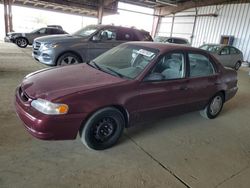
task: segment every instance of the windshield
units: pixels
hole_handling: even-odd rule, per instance
[[[36,29],[31,32],[31,33],[35,33],[42,28],[38,28],[40,29]]]
[[[128,44],[124,44],[114,48],[106,52],[93,60],[90,64],[91,65],[96,68],[108,73],[112,74],[112,75],[126,78],[133,79],[138,76],[153,59],[157,56],[158,52],[158,50],[135,45]]]
[[[87,37],[91,35],[95,32],[97,31],[98,27],[99,26],[89,26],[85,27],[79,30],[72,34],[75,35],[79,35],[85,37]]]

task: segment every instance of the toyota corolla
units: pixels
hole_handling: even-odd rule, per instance
[[[165,117],[191,111],[199,111],[205,117],[211,119],[216,117],[222,109],[224,103],[233,97],[237,91],[237,73],[233,70],[226,69],[211,55],[203,50],[184,46],[145,42],[130,42],[119,45],[91,61],[86,63],[42,70],[27,75],[17,88],[15,100],[16,111],[19,117],[23,121],[26,128],[32,135],[38,138],[48,140],[60,140],[75,139],[79,132],[82,142],[89,148],[100,150],[113,146],[118,140],[124,129],[142,120],[146,121],[148,118]]]

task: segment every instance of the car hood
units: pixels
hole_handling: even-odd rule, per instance
[[[80,36],[79,36],[67,34],[63,35],[52,35],[40,37],[36,38],[35,41],[44,42],[54,43],[65,42],[71,42],[76,41],[78,42],[80,40],[84,40],[88,39]]]
[[[81,64],[77,65],[73,65],[56,68],[52,68],[35,72],[30,74],[25,77],[21,85],[22,88],[25,92],[30,98],[35,99],[39,98],[46,99],[52,101],[60,98],[64,96],[72,94],[82,92],[80,93],[88,92],[101,87],[108,86],[126,81],[125,79],[119,78],[98,70],[86,64]]]

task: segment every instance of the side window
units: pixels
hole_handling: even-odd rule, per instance
[[[46,32],[46,28],[43,28],[39,30],[36,32],[39,34],[45,34]]]
[[[172,38],[170,38],[168,39],[167,40],[168,43],[173,43]]]
[[[231,47],[230,48],[230,54],[238,54],[238,52],[235,48]]]
[[[180,39],[173,39],[173,43],[180,44],[186,44],[188,43],[184,40]]]
[[[101,31],[100,32],[100,39],[103,40],[116,40],[117,35],[116,30],[111,28],[106,28],[108,29],[105,29]]]
[[[164,80],[179,79],[184,77],[185,75],[185,61],[184,54],[182,53],[169,53],[165,55],[161,58],[161,59],[155,66],[152,72],[153,73],[160,73],[164,78]]]
[[[221,55],[229,55],[230,54],[229,49],[228,47],[224,47],[220,52]]]
[[[212,75],[215,73],[214,68],[212,64],[209,59],[205,56],[201,54],[189,53],[188,56],[189,60],[190,72],[190,77],[200,77]]]
[[[117,40],[126,41],[133,41],[134,40],[134,36],[132,31],[127,29],[120,29],[119,31],[118,29]]]

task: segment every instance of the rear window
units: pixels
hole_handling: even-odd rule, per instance
[[[178,44],[187,44],[188,42],[186,40],[180,39],[173,39],[173,43]]]
[[[136,31],[134,32],[138,33],[139,37],[138,35],[138,40],[143,41],[153,41],[152,37],[151,36],[148,32],[142,31]]]

